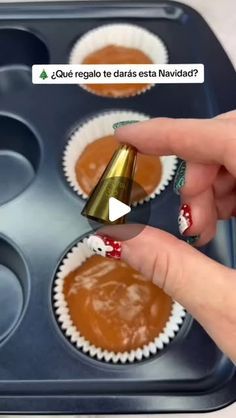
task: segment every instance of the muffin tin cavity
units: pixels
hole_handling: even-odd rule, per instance
[[[25,29],[3,28],[0,31],[0,96],[10,92],[16,92],[32,86],[31,75],[31,66],[34,64],[47,64],[49,61],[49,53],[47,48],[43,41],[34,34]]]
[[[6,339],[6,338],[15,327],[21,318],[28,289],[27,268],[21,256],[14,246],[1,237],[0,238],[0,304],[1,308],[0,323],[0,343]]]
[[[34,34],[24,29],[4,28],[0,30],[0,66],[5,66],[21,64],[30,67],[34,64],[47,64],[49,61],[49,53],[47,48],[43,41]]]
[[[0,205],[12,199],[22,192],[32,181],[38,168],[40,159],[40,147],[34,133],[22,122],[12,117],[0,115],[0,180]]]
[[[18,65],[20,66],[14,67],[15,66],[4,67],[0,67],[0,97],[6,94],[17,92],[23,90],[32,86],[32,79],[31,72],[30,68],[22,66]]]

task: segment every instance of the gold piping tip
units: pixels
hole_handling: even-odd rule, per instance
[[[109,198],[114,197],[130,207],[131,199],[131,192],[136,162],[137,152],[135,148],[129,145],[124,144],[119,146],[112,157],[98,183],[95,187],[90,196],[81,213],[84,216],[95,221],[107,224],[120,224],[125,222],[125,217],[120,218],[113,222],[109,221]]]

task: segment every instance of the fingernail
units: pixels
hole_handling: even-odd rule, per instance
[[[191,227],[193,222],[192,223],[191,209],[189,205],[185,204],[183,204],[181,208],[179,213],[178,220],[179,231],[182,236],[186,230],[187,231],[190,227]]]
[[[184,186],[185,182],[186,164],[186,162],[184,161],[182,161],[177,170],[174,181],[174,192],[177,194],[179,194],[180,189]]]
[[[134,124],[139,122],[141,121],[135,120],[126,120],[128,121],[123,121],[117,122],[113,124],[113,129],[115,130],[122,127],[130,124]]]
[[[108,236],[99,234],[95,234],[97,235],[92,235],[88,238],[87,243],[88,246],[93,253],[100,256],[112,258],[116,259],[120,259],[121,257],[121,243]]]
[[[186,242],[191,245],[193,245],[199,240],[200,236],[201,235],[193,235],[195,236],[191,236],[186,239]]]

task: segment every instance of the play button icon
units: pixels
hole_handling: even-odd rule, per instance
[[[122,231],[126,230],[125,225],[133,224],[133,228],[127,228],[126,239],[131,239],[138,235],[149,223],[151,208],[151,202],[145,202],[147,194],[141,185],[134,181],[132,183],[131,200],[125,192],[131,184],[127,183],[127,178],[121,177],[111,177],[100,183],[101,186],[99,190],[94,190],[95,199],[88,205],[88,201],[82,211],[82,215],[86,217],[89,223],[90,231],[97,231],[101,228],[101,224],[108,225],[123,225]]]
[[[119,200],[113,197],[110,197],[109,200],[109,221],[112,222],[116,221],[118,219],[129,213],[131,210],[130,206],[129,206],[125,204]]]

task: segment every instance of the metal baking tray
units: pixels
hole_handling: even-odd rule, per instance
[[[90,231],[89,223],[80,214],[84,201],[73,193],[65,181],[62,170],[62,154],[70,132],[78,124],[95,114],[111,109],[125,109],[143,112],[151,116],[189,117],[206,118],[235,108],[235,72],[227,56],[216,38],[201,16],[191,8],[176,2],[86,2],[7,4],[0,4],[0,306],[0,413],[85,413],[139,413],[212,411],[228,405],[236,400],[236,380],[235,367],[216,346],[199,324],[188,315],[178,335],[164,351],[148,360],[130,365],[111,365],[94,360],[76,350],[66,339],[58,328],[52,307],[52,284],[58,264],[67,250]],[[171,63],[205,63],[205,84],[157,85],[145,93],[132,98],[115,99],[96,96],[75,85],[31,85],[31,68],[32,64],[67,63],[70,50],[75,40],[92,28],[111,22],[127,22],[137,24],[160,36],[167,46]],[[148,207],[151,211],[150,224],[178,235],[176,218],[179,203],[170,186],[156,199],[134,210],[134,217],[141,222]],[[233,223],[224,221],[219,227],[216,239],[201,250],[211,257],[229,266],[235,265],[235,255]]]

